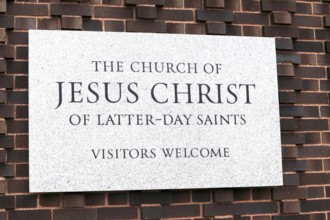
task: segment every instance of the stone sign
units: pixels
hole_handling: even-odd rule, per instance
[[[241,187],[282,185],[282,169],[275,43],[273,38],[176,35],[162,34],[55,31],[44,31],[30,30],[29,35],[29,142],[30,192],[41,192],[104,191]]]

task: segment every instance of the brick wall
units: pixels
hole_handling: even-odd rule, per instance
[[[38,0],[18,0],[12,1],[0,0],[0,219],[17,220],[69,220],[138,219],[157,219],[162,218],[207,220],[211,219],[262,220],[330,220],[330,107],[329,102],[330,80],[330,0],[289,1],[251,0],[79,0]],[[92,31],[114,31],[228,35],[245,36],[276,37],[282,140],[284,179],[284,186],[271,188],[249,188],[136,192],[114,192],[35,194],[28,193],[28,29],[62,29]]]

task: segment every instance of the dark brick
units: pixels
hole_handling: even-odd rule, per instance
[[[7,63],[5,59],[1,58],[0,59],[0,73],[8,72],[7,71]]]
[[[329,53],[330,53],[330,41],[328,42],[326,42],[325,47],[326,52]]]
[[[315,38],[318,40],[329,40],[330,38],[330,30],[326,29],[315,29]]]
[[[6,182],[5,177],[0,177],[0,192],[1,194],[5,194],[6,192],[6,188],[7,190],[6,186]]]
[[[28,164],[16,164],[16,175],[14,176],[21,177],[28,177],[29,175],[29,168]]]
[[[28,77],[26,76],[16,76],[15,79],[15,88],[18,89],[25,89],[23,88],[27,89],[28,87]]]
[[[262,36],[262,31],[261,27],[257,26],[243,26],[243,36]]]
[[[319,89],[319,81],[317,80],[303,80],[303,90],[306,91],[319,91],[320,87]]]
[[[5,42],[7,37],[6,36],[6,29],[2,28],[0,28],[0,42],[4,43]]]
[[[166,23],[166,32],[169,33],[178,33],[183,34],[185,30],[184,29],[184,24],[182,23]]]
[[[302,90],[303,86],[303,81],[301,79],[290,77],[279,77],[278,82],[279,90]]]
[[[61,199],[59,194],[41,194],[39,200],[39,205],[43,207],[59,207],[60,205],[60,199]]]
[[[225,9],[235,11],[240,11],[241,9],[241,1],[239,0],[225,0]]]
[[[7,162],[6,155],[6,150],[5,149],[1,149],[0,147],[0,163],[4,163]]]
[[[328,4],[321,4],[313,3],[313,13],[319,15],[329,15],[330,11],[329,11],[330,9]]]
[[[0,164],[0,176],[6,177],[10,177],[14,176],[14,165],[12,164]]]
[[[303,147],[299,148],[299,157],[303,158],[316,157],[329,157],[330,155],[330,149],[327,149],[330,147],[317,146],[314,146],[310,147]]]
[[[185,190],[182,190],[178,191],[172,191],[172,203],[187,203],[191,201],[191,199],[190,192]]]
[[[285,63],[300,64],[301,62],[301,56],[300,54],[286,53],[279,53],[278,51],[277,56],[277,62],[280,63]]]
[[[315,185],[330,184],[330,173],[301,173],[300,176],[300,185]]]
[[[320,65],[330,65],[330,55],[317,55],[317,63]]]
[[[82,17],[78,16],[62,16],[61,20],[62,26],[61,24],[62,29],[78,30],[82,30]]]
[[[0,104],[4,104],[6,101],[6,93],[3,89],[1,92],[0,90]]]
[[[287,215],[279,216],[275,216],[274,215],[273,220],[325,220],[325,214],[300,214],[292,215],[294,214],[289,215],[285,214]]]
[[[22,210],[18,211],[17,210],[13,211],[9,211],[8,219],[11,220],[17,220],[21,219],[28,220],[51,220],[51,211],[49,210]]]
[[[199,21],[220,21],[229,22],[233,22],[234,19],[233,12],[229,10],[216,10],[208,9],[204,9],[202,10],[197,10],[196,15],[196,20]]]
[[[80,4],[68,3],[64,4],[60,3],[55,3],[51,4],[51,15],[54,16],[70,15],[73,16],[84,16],[91,17],[92,15],[92,8],[90,5],[84,4]]]
[[[264,13],[249,13],[237,12],[235,13],[234,14],[234,23],[237,24],[258,24],[265,25],[269,24],[269,18],[268,14]]]
[[[294,159],[298,157],[298,149],[295,147],[282,147],[282,158],[285,159],[289,158],[290,159],[294,158]],[[283,160],[283,170],[287,170],[288,168],[288,164],[291,165],[291,163],[287,163],[292,161],[295,162],[297,161],[293,160]],[[294,165],[296,164],[294,163],[293,163]],[[290,166],[289,166],[290,168],[292,167]]]
[[[28,146],[28,135],[15,135],[15,148],[27,148]]]
[[[105,21],[105,31],[123,32],[124,30],[124,22],[122,21]]]
[[[28,43],[28,32],[20,32],[12,31],[8,31],[7,34],[8,40],[8,44],[14,44],[27,45]],[[9,56],[8,58],[10,58]]]
[[[276,49],[281,50],[292,50],[293,48],[293,43],[291,38],[276,38]]]
[[[194,20],[193,15],[193,11],[191,10],[181,10],[163,9],[159,9],[157,12],[157,20],[175,21],[192,21]]]
[[[174,206],[165,206],[161,207],[157,206],[142,207],[142,218],[145,219],[149,219],[168,218],[172,218],[191,217],[200,216],[200,206],[198,205],[178,205]]]
[[[300,120],[296,120],[297,130],[302,131],[318,131],[327,130],[329,129],[328,120],[324,119],[298,119]]]
[[[301,59],[301,63],[299,64],[308,65],[316,65],[317,63],[317,59],[316,54],[300,54]]]
[[[1,135],[0,138],[0,148],[4,148],[8,149],[13,148],[14,144],[14,136],[7,136]]]
[[[293,15],[292,18],[292,25],[302,27],[321,27],[323,26],[322,22],[322,18],[321,17],[313,16],[297,15]]]
[[[245,11],[260,11],[260,1],[258,0],[245,0],[243,1],[242,2],[242,10]]]
[[[53,213],[54,216],[53,220],[74,220],[81,219],[96,220],[97,218],[97,214],[96,209],[56,209],[58,210],[54,210]]]
[[[0,105],[0,118],[14,118],[14,106],[12,105]]]
[[[206,0],[205,3],[205,7],[210,8],[224,8],[225,6],[225,1],[223,0]]]
[[[103,27],[102,29],[102,21],[98,20],[90,20],[84,19],[83,22],[83,30],[90,31],[102,31]]]
[[[214,201],[217,202],[230,202],[234,201],[234,193],[232,189],[218,189],[214,191]]]
[[[280,116],[285,117],[300,117],[304,116],[304,111],[303,107],[299,106],[281,106],[280,109]]]
[[[182,8],[183,6],[183,0],[165,0],[164,6],[166,7],[173,8]]]
[[[147,4],[151,5],[153,4],[159,6],[163,6],[165,2],[165,0],[125,0],[125,4],[130,4],[134,5],[141,4]]]
[[[21,30],[36,29],[36,19],[34,18],[24,18],[18,17],[17,19],[16,17],[15,25],[15,29]]]
[[[0,28],[7,28],[9,29],[14,28],[14,16],[2,15],[0,13]]]
[[[289,187],[284,188],[285,187],[281,188],[274,188],[273,191],[273,199],[275,200],[292,199],[303,199],[307,198],[307,188],[297,188]]]
[[[8,187],[8,192],[11,193],[28,193],[29,191],[29,185],[28,180],[21,180],[9,179],[7,183]]]
[[[301,201],[301,211],[304,212],[321,211],[327,211],[330,206],[330,199],[323,199],[321,200],[305,200]]]
[[[295,68],[295,75],[299,77],[306,78],[324,78],[325,76],[325,69],[321,67],[305,67],[300,66],[300,67]]]
[[[118,5],[123,5],[123,1],[121,0],[82,0],[82,2],[87,1],[86,3],[89,4],[91,3],[88,3],[92,1],[94,5],[95,4],[98,4],[102,2],[103,4]]]
[[[299,31],[299,39],[302,40],[314,40],[315,36],[314,38],[314,30],[309,28],[301,28],[300,26]]]
[[[231,204],[205,204],[207,205],[203,205],[203,210],[204,216],[213,216],[228,215],[232,214],[233,210],[233,205]]]
[[[251,200],[251,190],[249,189],[234,189],[234,201],[242,201]]]
[[[101,208],[97,209],[97,212],[98,220],[102,220],[119,219],[137,219],[138,217],[138,209],[134,207],[117,207],[115,208]]]
[[[28,151],[26,150],[11,150],[7,152],[7,158],[8,162],[14,162],[12,163],[23,162],[28,162]]]
[[[33,208],[37,207],[37,195],[17,195],[16,198],[16,207],[19,208]]]
[[[304,144],[305,142],[305,134],[288,133],[281,133],[281,140],[282,144]]]
[[[251,214],[260,214],[277,213],[278,211],[276,202],[252,202],[248,203],[235,203],[234,206],[233,213],[234,215]]]
[[[143,21],[131,20],[127,20],[126,23],[126,31],[131,32],[142,32],[161,33],[165,33],[166,31],[166,26],[165,22],[159,21]]]
[[[63,197],[63,207],[72,208],[79,207],[83,207],[85,204],[85,198],[83,194],[79,194],[73,193],[75,194],[64,194]]]
[[[37,21],[37,29],[46,30],[55,30],[60,29],[59,20],[55,18],[38,18]]]
[[[324,117],[330,117],[330,106],[321,106],[321,116]]]
[[[281,204],[281,209],[282,213],[289,213],[291,214],[296,213],[300,213],[300,202],[298,201],[283,201]]]
[[[308,187],[308,198],[321,198],[325,197],[324,192],[324,188],[322,187]]]
[[[269,189],[263,188],[259,188],[257,189],[253,189],[252,192],[252,199],[255,200],[270,200],[271,198],[271,190]]]
[[[298,38],[299,36],[299,30],[297,27],[287,26],[263,26],[263,32],[264,36],[269,37],[287,37]]]
[[[95,17],[98,18],[133,18],[133,12],[132,8],[124,7],[110,7],[98,6],[94,8],[95,12]]]
[[[7,9],[6,2],[6,0],[1,0],[0,3],[0,13],[6,13]]]
[[[296,12],[296,3],[292,1],[288,1],[266,0],[261,0],[261,10],[264,11],[281,11]]]
[[[303,14],[312,14],[312,4],[307,2],[297,2],[296,5],[296,13]]]
[[[202,1],[204,0],[184,0],[184,7],[187,8],[202,8]]]
[[[207,22],[206,25],[206,33],[209,34],[216,34],[214,35],[225,34],[226,32],[226,24],[221,22]]]
[[[272,22],[275,24],[290,24],[292,23],[291,14],[287,12],[273,12],[272,15]]]
[[[23,74],[28,74],[28,62],[26,61],[16,61],[8,60],[7,63],[7,70],[8,74],[14,74],[18,73]]]
[[[24,46],[17,46],[16,49],[16,59],[28,59],[28,47]]]
[[[170,204],[171,200],[171,193],[168,191],[162,191],[158,192],[131,192],[130,195],[130,204],[132,205],[151,204],[159,203],[162,204]]]
[[[157,11],[156,6],[150,5],[145,6],[143,5],[140,5],[136,6],[136,16],[137,18],[148,19],[156,19],[157,17]]]
[[[227,24],[226,31],[226,35],[241,36],[242,36],[242,29],[240,25],[233,25]]]
[[[5,120],[0,118],[0,134],[6,134],[7,132],[7,124]]]
[[[284,131],[295,131],[297,129],[296,122],[295,120],[291,119],[282,119],[280,120],[281,130]]]
[[[324,16],[324,26],[326,27],[330,27],[330,15],[326,16]]]
[[[291,64],[286,63],[284,64],[278,64],[277,66],[277,70],[278,76],[294,76],[295,74],[294,66]]]
[[[14,58],[14,47],[9,45],[0,45],[0,57],[3,58]]]
[[[105,204],[105,193],[98,193],[94,192],[96,193],[85,193],[85,205],[88,206],[101,206]]]
[[[28,125],[27,121],[23,120],[25,121],[19,120],[7,120],[7,132],[10,133],[28,133]]]
[[[210,202],[211,200],[211,192],[207,190],[195,190],[193,191],[192,192],[192,202]]]
[[[296,171],[321,171],[322,169],[322,161],[320,160],[284,160],[283,163],[283,169],[285,172]],[[298,152],[297,153],[298,155]]]
[[[185,24],[185,28],[186,34],[205,34],[205,25],[203,24]]]
[[[3,209],[11,209],[15,208],[15,196],[0,196],[0,208]]]
[[[44,4],[34,4],[16,3],[7,3],[7,14],[10,15],[32,16],[49,16],[48,11],[48,5]]]
[[[295,186],[299,185],[299,180],[300,182],[299,175],[297,174],[284,174],[283,177],[283,182],[284,186]]]

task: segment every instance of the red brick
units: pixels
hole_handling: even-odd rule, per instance
[[[303,14],[312,14],[312,4],[307,2],[297,2],[296,5],[296,13]]]
[[[241,1],[239,0],[225,0],[225,9],[230,10],[236,11],[240,11],[241,5]]]
[[[28,144],[28,135],[15,135],[15,148],[27,148]]]
[[[243,36],[258,36],[258,37],[262,36],[262,31],[261,27],[257,26],[243,26]]]
[[[21,30],[36,29],[36,19],[34,18],[24,18],[18,17],[17,19],[16,17],[15,25],[15,29]]]
[[[300,202],[298,201],[284,201],[281,203],[281,207],[282,213],[286,213],[286,214],[288,213],[292,214],[296,213],[300,213]]]
[[[184,0],[184,7],[187,8],[200,8],[198,9],[202,8],[203,3],[202,5],[203,0]]]
[[[258,0],[245,0],[243,1],[242,2],[242,10],[245,11],[260,11],[260,1]]]
[[[82,30],[82,17],[78,16],[62,16],[61,20],[62,26],[61,24],[62,28],[63,29],[80,30]]]
[[[330,11],[329,6],[328,4],[323,4],[313,3],[313,13],[319,15],[329,15]]]

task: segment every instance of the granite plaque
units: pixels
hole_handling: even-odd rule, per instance
[[[199,36],[162,34],[49,31],[30,30],[29,35],[29,170],[30,192],[61,192],[207,188],[273,186],[282,185],[282,169],[275,43],[273,38],[238,37],[226,36]]]

